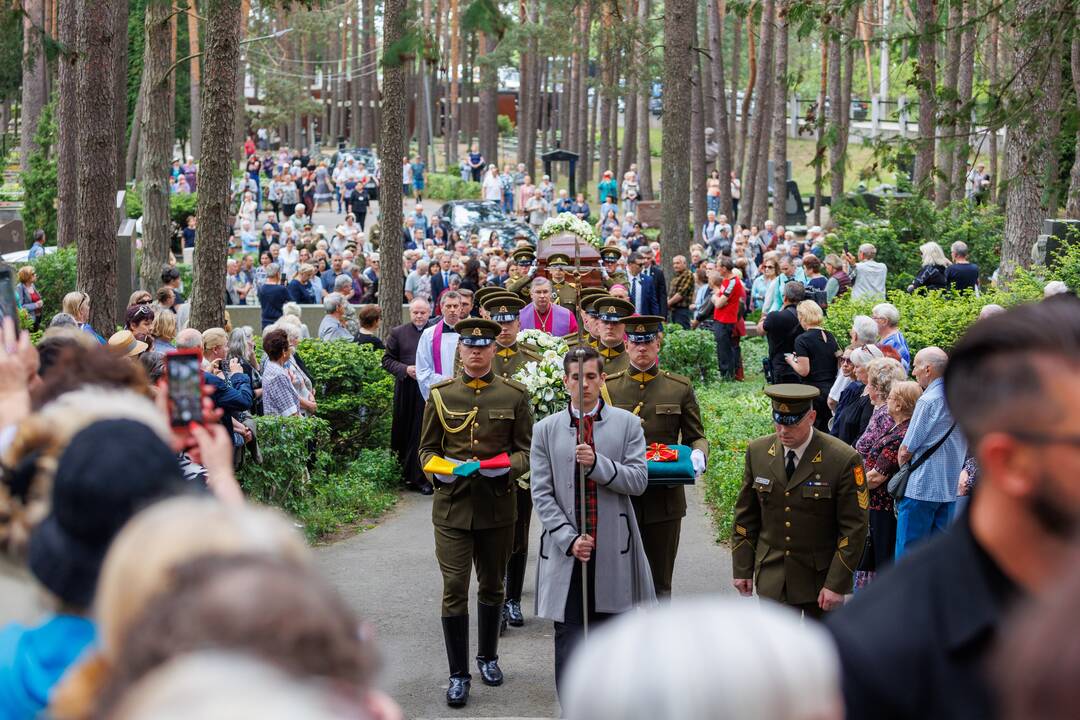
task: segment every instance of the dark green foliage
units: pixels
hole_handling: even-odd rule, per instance
[[[508,136],[513,135],[515,131],[515,127],[509,116],[501,114],[497,116],[497,121],[498,131],[500,135]]]
[[[660,366],[675,373],[689,377],[694,383],[703,382],[710,383],[717,379],[718,371],[715,340],[713,334],[706,330],[686,330],[673,322],[665,325],[660,358]]]
[[[332,430],[332,441],[337,453],[351,453],[362,447],[389,447],[394,379],[381,366],[382,351],[349,342],[322,342],[315,340],[305,340],[300,344],[298,351],[310,374],[314,385],[319,417],[329,422]]]
[[[188,217],[196,214],[197,200],[197,192],[188,194],[170,194],[170,216],[172,221],[181,228],[185,226]],[[136,219],[143,215],[143,210],[141,196],[141,188],[137,186],[125,194],[125,205],[128,218]]]
[[[61,312],[63,296],[76,289],[76,251],[73,246],[39,257],[33,264],[38,278],[34,285],[44,300],[43,317],[46,323],[57,313]]]
[[[26,230],[28,244],[34,230],[39,228],[44,229],[50,242],[55,242],[56,233],[57,167],[52,151],[57,139],[57,127],[54,115],[55,99],[51,101],[43,107],[39,118],[34,140],[36,147],[30,154],[27,170],[21,174],[21,181],[24,191],[24,206],[21,214]]]
[[[481,184],[471,181],[462,181],[458,175],[436,173],[425,174],[425,187],[424,196],[429,199],[437,200],[480,199],[481,195]]]
[[[359,456],[346,467],[316,478],[312,493],[305,497],[300,516],[305,525],[307,536],[315,541],[346,526],[378,516],[393,506],[396,500],[401,471],[395,455],[387,448],[361,450]]]

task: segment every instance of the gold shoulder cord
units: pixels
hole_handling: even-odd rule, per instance
[[[430,394],[434,400],[437,415],[443,428],[447,433],[454,434],[462,431],[472,423],[476,416],[478,411],[474,409],[466,413],[460,413],[447,410],[442,400],[441,395],[437,389],[431,388]],[[460,417],[465,416],[463,422],[454,429],[448,424],[444,415],[448,415],[456,417]]]

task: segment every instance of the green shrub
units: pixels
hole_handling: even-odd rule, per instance
[[[324,448],[329,444],[330,426],[325,420],[313,418],[266,416],[256,418],[256,435],[262,456],[262,464],[244,463],[239,474],[239,480],[246,493],[257,501],[277,506],[294,515],[301,515],[306,499],[313,491],[313,478],[321,477],[329,465],[329,456],[318,448]]]
[[[317,415],[330,423],[335,452],[354,453],[361,448],[389,447],[394,378],[381,367],[382,351],[348,342],[324,342],[317,340],[303,340],[298,349],[299,355],[310,372],[318,405]]]
[[[36,148],[29,156],[27,169],[21,176],[21,183],[24,191],[21,215],[26,231],[28,244],[34,230],[40,228],[44,230],[50,242],[55,242],[57,214],[56,203],[58,195],[56,159],[52,151],[57,139],[57,127],[54,116],[55,100],[52,100],[42,108],[34,137]]]
[[[197,204],[197,193],[188,194],[170,194],[170,219],[179,226],[184,227],[189,216],[196,214]],[[141,186],[137,186],[127,191],[125,195],[125,208],[129,218],[136,219],[143,215],[143,208],[141,196]]]
[[[1038,299],[1043,291],[1038,280],[1012,283],[1009,290],[990,290],[977,296],[970,292],[959,295],[951,295],[940,291],[914,294],[894,290],[888,293],[888,299],[900,312],[900,326],[912,354],[929,345],[949,349],[970,325],[976,321],[981,310],[987,304],[999,304],[1005,307]],[[853,301],[848,292],[829,306],[825,327],[835,335],[841,345],[846,345],[853,318],[857,314],[870,315],[876,300]]]
[[[344,470],[318,476],[312,493],[305,497],[299,516],[310,539],[317,540],[346,526],[365,519],[377,517],[394,505],[402,471],[393,452],[383,448],[362,450],[358,458],[348,465]]]
[[[676,324],[670,323],[665,325],[660,358],[661,367],[675,373],[687,376],[694,382],[714,382],[718,376],[718,371],[715,340],[711,332],[704,330],[687,330]]]
[[[499,114],[497,118],[498,131],[500,135],[513,135],[515,127],[508,115]]]
[[[44,301],[43,312],[44,323],[47,324],[54,314],[61,312],[64,295],[76,289],[77,272],[76,263],[76,251],[74,247],[69,247],[41,256],[32,263],[38,276],[35,286]]]
[[[469,181],[464,181],[457,175],[437,173],[430,173],[425,176],[425,189],[424,194],[427,199],[438,200],[480,199],[482,189],[480,183]]]

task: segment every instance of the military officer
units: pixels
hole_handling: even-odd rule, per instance
[[[700,475],[706,468],[708,445],[697,400],[689,378],[658,368],[663,317],[655,316],[634,316],[626,321],[628,368],[607,377],[606,385],[612,404],[640,416],[647,445],[654,443],[687,445],[692,448],[691,459],[696,474]],[[645,493],[632,499],[646,555],[648,559],[658,597],[670,596],[673,568],[679,545],[682,518],[687,514],[684,485],[650,484]]]
[[[813,427],[816,416],[812,404],[820,391],[811,385],[781,384],[767,387],[765,393],[771,398],[775,433],[752,441],[746,451],[744,477],[735,508],[732,548],[734,585],[742,595],[750,596],[756,584],[757,595],[796,607],[812,618],[820,618],[843,603],[843,596],[852,591],[853,574],[862,554],[867,533],[869,493],[860,456],[852,447]]]
[[[567,279],[567,271],[573,268],[569,256],[563,253],[554,253],[548,257],[546,268],[552,284],[554,302],[576,313],[577,308],[579,285]]]
[[[512,378],[515,372],[529,361],[541,361],[541,356],[516,341],[520,327],[519,314],[526,303],[518,296],[503,292],[488,296],[484,308],[491,320],[498,323],[501,329],[496,339],[496,350],[492,368],[496,374],[507,379]]]
[[[622,258],[622,251],[617,247],[610,246],[600,249],[600,254],[603,271],[603,280],[605,287],[610,289],[613,285],[619,284],[629,287],[629,279],[624,269],[618,269],[618,263]]]
[[[520,247],[511,254],[513,262],[512,278],[507,281],[505,289],[522,297],[527,303],[531,302],[530,289],[530,283],[536,271],[535,259],[536,261],[535,251],[530,247]]]
[[[419,450],[421,466],[437,457],[452,461],[486,460],[505,452],[510,456],[510,470],[480,470],[466,477],[431,474],[434,492],[432,509],[436,554],[443,577],[442,624],[450,671],[446,700],[450,706],[461,707],[467,702],[471,683],[468,660],[469,636],[468,598],[471,569],[475,566],[478,585],[478,650],[476,661],[484,684],[501,685],[504,676],[498,664],[498,640],[503,601],[503,577],[512,548],[516,513],[516,479],[528,470],[532,420],[529,396],[524,386],[496,375],[491,369],[501,325],[490,320],[470,318],[456,324],[462,373],[433,385],[423,418]]]
[[[489,285],[480,288],[474,292],[473,297],[474,304],[478,309],[481,317],[490,319],[485,310],[484,306],[488,298],[494,295],[508,292],[505,288],[495,285]]]
[[[605,372],[615,373],[625,370],[629,363],[624,342],[626,319],[634,314],[634,305],[627,300],[606,297],[593,302],[597,320],[593,321],[600,326],[600,339],[597,348],[605,362]]]
[[[596,318],[594,301],[603,297],[610,297],[603,289],[593,287],[581,289],[578,303],[579,319],[579,325],[583,331],[581,338],[582,342],[597,349],[599,342],[599,323]],[[563,337],[570,348],[576,347],[579,335],[575,332]]]

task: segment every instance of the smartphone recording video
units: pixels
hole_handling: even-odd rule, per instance
[[[167,379],[171,426],[186,426],[192,422],[203,423],[202,408],[202,393],[203,377],[201,365],[201,354],[197,350],[169,352],[166,356]]]
[[[13,319],[17,329],[18,325],[18,308],[15,289],[17,280],[14,268],[4,263],[0,263],[0,318],[9,317]]]

